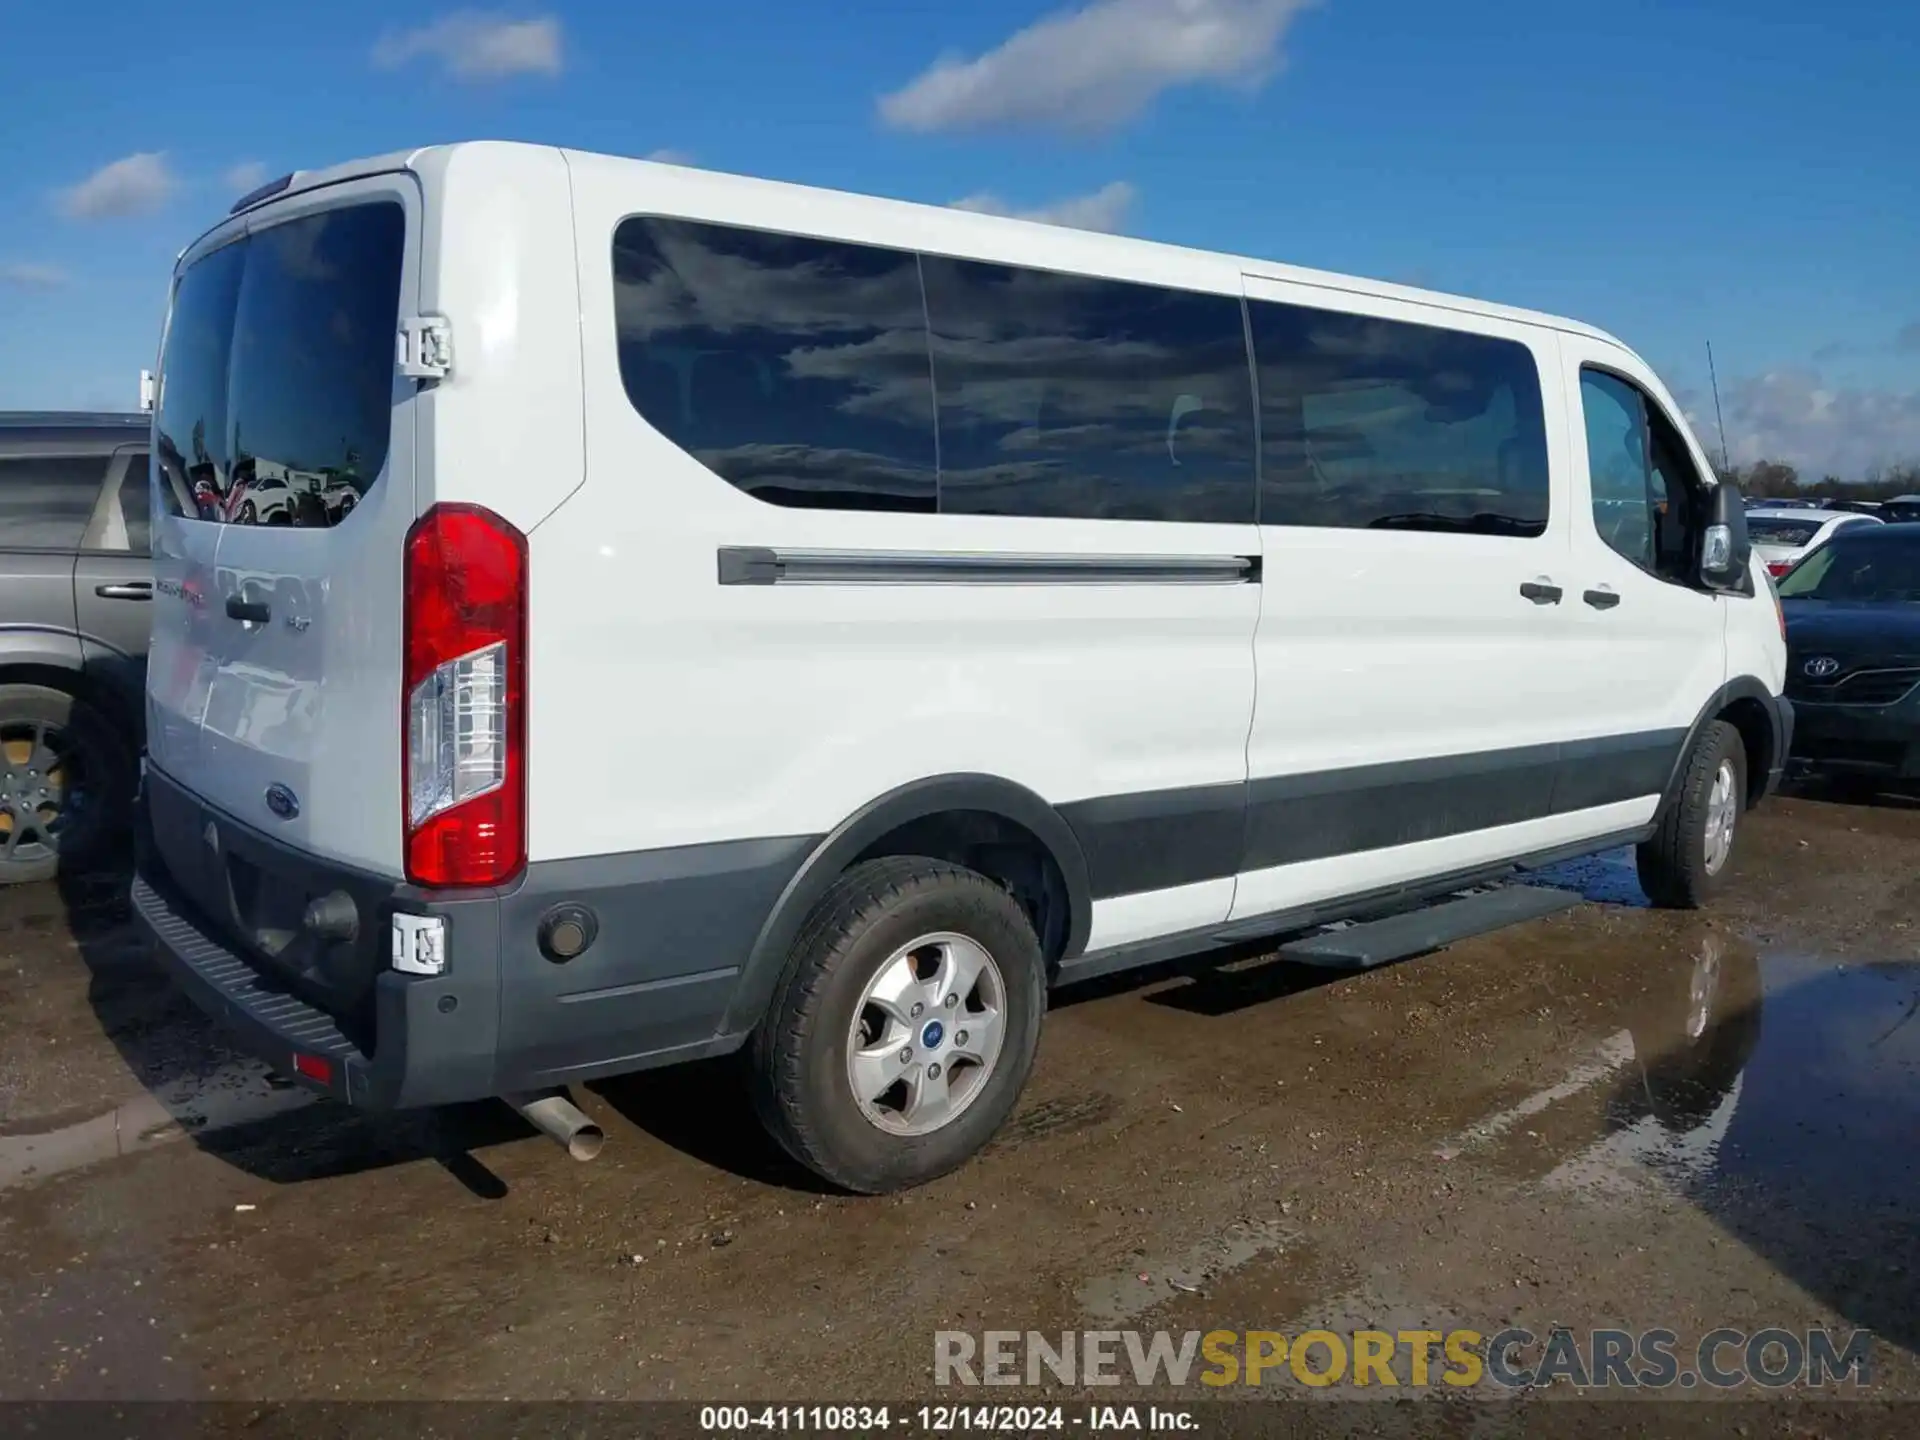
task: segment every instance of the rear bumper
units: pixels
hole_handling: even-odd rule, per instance
[[[242,1046],[299,1084],[369,1110],[432,1106],[572,1083],[731,1050],[744,1037],[722,1033],[722,1023],[761,924],[814,842],[812,838],[734,842],[532,865],[511,888],[471,892],[427,892],[300,852],[213,809],[167,776],[149,767],[138,806],[134,915],[173,981]],[[233,913],[218,916],[202,897],[233,895],[241,871],[257,892],[263,881],[298,912],[307,899],[343,890],[355,898],[369,980],[345,1004],[262,957]],[[395,914],[438,916],[447,923],[447,970],[431,977],[393,971],[386,958]],[[598,933],[587,950],[562,964],[540,948],[541,922],[561,903],[591,911]]]
[[[373,1005],[375,1045],[371,1053],[347,1035],[334,1015],[272,982],[244,957],[214,937],[180,897],[167,891],[164,881],[143,873],[135,877],[132,893],[133,912],[175,983],[243,1048],[296,1082],[362,1108],[384,1109],[452,1103],[494,1094],[494,1029],[485,1004],[463,1005],[459,979],[384,974],[375,981]]]

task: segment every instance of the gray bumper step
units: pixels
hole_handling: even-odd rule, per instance
[[[1583,903],[1583,896],[1570,891],[1527,885],[1511,885],[1445,900],[1405,914],[1321,932],[1283,945],[1278,953],[1295,962],[1337,968],[1368,968],[1433,950],[1467,938],[1559,912]]]

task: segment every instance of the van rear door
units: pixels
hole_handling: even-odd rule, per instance
[[[416,515],[412,387],[395,366],[399,319],[417,304],[421,199],[412,175],[390,172],[295,194],[249,214],[236,237],[182,266],[162,364],[159,431],[161,463],[183,472],[196,517],[167,517],[156,529],[156,577],[162,589],[149,687],[151,716],[167,732],[150,751],[152,763],[218,810],[311,854],[388,875],[401,874],[400,770],[402,561],[405,536]]]

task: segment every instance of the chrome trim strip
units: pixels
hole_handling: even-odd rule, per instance
[[[1240,555],[1088,555],[804,550],[789,550],[744,546],[722,546],[718,551],[718,580],[721,585],[1076,584],[1243,584],[1260,582],[1261,557]]]

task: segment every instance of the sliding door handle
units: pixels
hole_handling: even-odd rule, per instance
[[[1519,588],[1522,596],[1537,605],[1558,604],[1562,599],[1564,593],[1562,588],[1544,580],[1522,582]]]
[[[103,583],[95,587],[95,594],[101,598],[140,601],[150,601],[153,597],[153,589],[150,582]]]
[[[1583,598],[1586,604],[1598,610],[1607,610],[1619,605],[1621,598],[1618,593],[1605,589],[1590,589],[1584,592]]]

